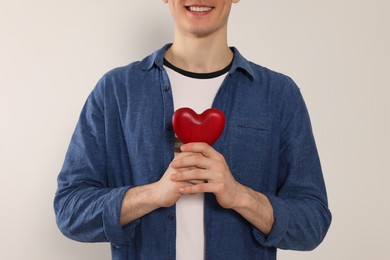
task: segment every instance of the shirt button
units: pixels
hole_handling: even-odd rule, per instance
[[[167,124],[166,127],[167,130],[173,130],[173,125],[171,124]]]
[[[174,218],[174,213],[173,215],[172,213],[168,215],[168,220],[173,220]]]
[[[169,86],[167,85],[165,86],[164,87],[164,91],[169,91]]]

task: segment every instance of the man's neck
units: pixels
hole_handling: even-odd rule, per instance
[[[226,39],[220,39],[213,37],[204,37],[200,38],[192,37],[175,37],[175,41],[171,47],[166,53],[165,58],[172,64],[184,70],[196,73],[208,73],[220,70],[229,65],[233,57],[233,53],[228,46]]]

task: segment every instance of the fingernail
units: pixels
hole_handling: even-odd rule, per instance
[[[180,150],[183,151],[184,148],[185,150],[186,144],[184,144],[180,146]]]

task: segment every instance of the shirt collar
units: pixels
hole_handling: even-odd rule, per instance
[[[156,51],[142,61],[144,70],[151,70],[154,65],[160,68],[161,69],[163,69],[164,60],[164,56],[167,50],[171,47],[172,43],[169,43],[164,46],[160,49]],[[229,72],[229,74],[233,74],[235,71],[240,70],[247,72],[247,76],[248,75],[253,79],[256,77],[249,61],[245,59],[235,47],[231,47],[231,48],[234,53],[234,58],[232,66]]]

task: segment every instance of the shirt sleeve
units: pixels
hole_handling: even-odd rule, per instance
[[[58,189],[55,196],[54,203],[54,207],[57,223],[60,229],[65,236],[78,241],[87,242],[110,242],[115,246],[125,245],[134,235],[135,227],[139,222],[139,220],[134,221],[124,228],[120,224],[120,214],[123,196],[130,187],[124,187],[110,188],[107,182],[106,161],[106,148],[103,88],[98,85],[88,98],[86,103],[81,113],[80,118],[71,140],[62,169],[58,177]]]
[[[318,246],[324,238],[330,225],[331,219],[331,214],[328,208],[327,195],[319,158],[306,106],[298,88],[294,87],[290,93],[286,93],[281,97],[285,100],[280,111],[282,120],[280,132],[280,147],[279,157],[278,186],[276,194],[266,194],[272,204],[274,212],[274,224],[270,234],[266,236],[256,229],[253,229],[253,233],[258,242],[267,247],[277,247],[282,249],[301,250],[311,250]]]

